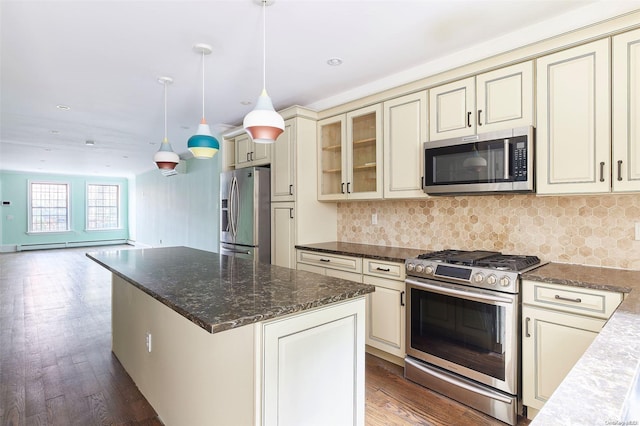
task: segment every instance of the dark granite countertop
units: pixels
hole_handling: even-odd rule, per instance
[[[551,263],[522,275],[524,279],[536,281],[613,291],[625,293],[625,298],[585,353],[549,399],[531,424],[536,425],[551,425],[632,424],[627,422],[634,421],[637,425],[640,419],[624,419],[625,404],[640,404],[638,400],[629,402],[628,397],[638,371],[640,360],[640,271],[623,270],[575,265]]]
[[[121,250],[87,253],[88,257],[209,332],[214,333],[364,295],[374,291],[374,286],[266,264],[255,264],[250,261],[185,247],[167,247],[163,248]]]
[[[429,250],[412,249],[410,248],[390,247],[355,243],[332,241],[328,242],[296,245],[296,249],[302,249],[312,251],[349,256],[361,257],[394,262],[403,263],[408,258],[412,258],[424,253]]]

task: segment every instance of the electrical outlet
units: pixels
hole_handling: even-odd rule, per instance
[[[374,212],[371,216],[371,223],[372,225],[376,225],[378,221],[377,218],[377,214],[375,213]]]
[[[152,336],[150,332],[146,332],[145,341],[145,345],[148,352],[149,353],[151,353],[152,349]]]
[[[635,225],[635,234],[634,238],[636,241],[640,241],[640,222],[636,222]]]

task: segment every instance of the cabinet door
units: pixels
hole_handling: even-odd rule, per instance
[[[613,191],[640,191],[640,29],[613,37],[613,162]]]
[[[235,155],[236,163],[235,161],[236,168],[246,167],[251,164],[251,159],[252,147],[253,143],[250,136],[246,134],[235,137]]]
[[[568,193],[596,193],[609,191],[611,170],[610,157],[610,106],[609,39],[604,39],[537,59],[537,133],[536,176],[537,192],[543,194]]]
[[[294,191],[295,176],[296,171],[295,164],[296,147],[295,128],[295,119],[286,120],[284,131],[278,138],[273,146],[273,156],[271,166],[271,202],[290,201],[295,201]]]
[[[376,286],[375,292],[371,293],[367,296],[367,308],[366,343],[371,346],[401,358],[405,357],[405,327],[404,282],[388,280],[364,275],[364,282]]]
[[[222,147],[221,146],[222,162],[222,167],[223,171],[231,170],[235,168],[235,143],[233,139],[222,139],[221,143]]]
[[[382,104],[377,104],[372,106],[353,111],[346,114],[346,121],[348,141],[347,148],[347,161],[348,169],[346,189],[348,199],[369,199],[382,198],[382,189],[383,185],[382,178],[383,167],[382,162]]]
[[[423,183],[423,145],[427,138],[427,92],[423,91],[408,95],[384,102],[383,107],[384,127],[384,159],[384,186],[383,190],[384,198],[422,198],[427,196],[422,189]]]
[[[295,211],[294,209],[295,203],[291,202],[283,203],[271,203],[271,260],[272,264],[289,268],[296,269],[295,229]]]
[[[476,130],[474,113],[475,109],[475,81],[474,76],[466,79],[454,82],[433,88],[429,90],[429,114],[430,140],[432,141],[475,134]]]
[[[523,63],[503,68],[490,72],[478,75],[476,79],[476,93],[477,91],[475,118],[477,133],[482,133],[517,127],[529,126],[533,124],[533,61]]]
[[[522,325],[522,353],[523,402],[526,406],[540,409],[548,399],[595,338],[606,321],[598,319],[532,307],[523,304]]]
[[[364,425],[365,392],[364,385],[364,318],[365,306],[364,297],[264,324],[263,331],[263,387],[263,425]]]
[[[257,166],[266,165],[271,163],[272,156],[271,152],[274,144],[252,143],[252,152],[250,157],[252,161],[252,166]]]
[[[325,119],[318,122],[318,133],[317,137],[318,155],[318,200],[337,200],[346,198],[346,154],[344,151],[344,145],[346,141],[345,116],[342,115]]]

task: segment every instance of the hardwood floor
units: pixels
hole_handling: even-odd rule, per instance
[[[110,273],[86,257],[85,252],[106,249],[132,248],[128,246],[51,250],[0,254],[0,425],[163,425],[111,351]],[[366,356],[366,425],[500,425],[504,424],[404,379],[401,368],[371,355]],[[519,424],[529,424],[524,418]]]

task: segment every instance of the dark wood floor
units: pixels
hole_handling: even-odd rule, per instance
[[[86,257],[85,252],[101,248],[85,248],[0,254],[0,425],[162,425],[155,413],[110,350],[110,273]],[[504,425],[497,421],[403,379],[402,368],[367,354],[366,367],[366,425]]]

